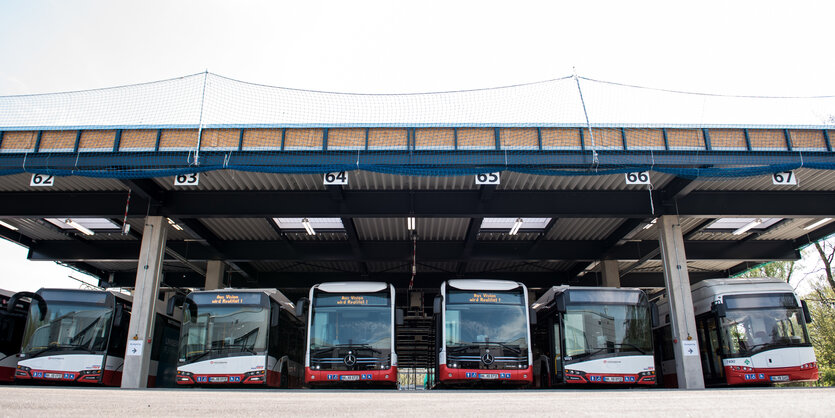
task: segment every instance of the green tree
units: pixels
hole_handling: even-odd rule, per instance
[[[816,285],[812,293],[806,298],[813,321],[809,326],[810,337],[814,347],[820,374],[818,385],[823,386],[835,386],[835,291],[827,284],[821,282]]]
[[[737,277],[749,278],[766,277],[779,278],[789,283],[795,270],[795,261],[776,261],[760,265],[744,272]]]

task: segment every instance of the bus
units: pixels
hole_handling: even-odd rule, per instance
[[[29,302],[19,298],[12,301],[12,297],[15,293],[11,291],[0,289],[0,383],[9,383],[13,382],[23,335],[23,331],[29,306]]]
[[[177,383],[182,386],[234,386],[249,385],[284,388],[302,387],[303,369],[301,361],[303,356],[304,322],[295,315],[295,306],[277,289],[226,289],[192,292],[186,297],[183,307],[184,320],[180,340],[179,359],[177,369]]]
[[[376,387],[396,388],[398,380],[397,357],[395,350],[395,324],[402,324],[402,311],[394,309],[395,289],[391,284],[380,282],[331,282],[314,285],[310,290],[308,299],[299,301],[297,305],[298,313],[303,314],[305,305],[309,305],[308,314],[308,327],[305,357],[305,384],[311,387],[333,386]]]
[[[656,385],[652,338],[652,308],[645,293],[637,288],[611,288],[568,286],[553,286],[532,305],[537,319],[534,331],[534,344],[536,351],[535,381],[538,387],[545,388],[564,385]]]
[[[712,279],[704,280],[691,286],[693,305],[696,322],[698,342],[705,384],[709,386],[782,383],[793,381],[817,381],[818,369],[815,355],[806,326],[811,320],[806,303],[798,298],[789,284],[776,278],[752,278],[748,279]],[[669,314],[669,303],[663,296],[657,304],[663,322],[656,330],[656,338],[660,343],[659,360],[665,386],[673,387],[677,383]]]
[[[530,313],[527,288],[521,283],[512,281],[468,279],[456,279],[444,282],[434,304],[434,312],[436,328],[436,386],[464,386],[511,385],[524,386],[532,383],[530,330]]]
[[[34,296],[40,303],[31,303],[25,327],[20,356],[15,374],[16,381],[26,383],[86,384],[108,386],[120,386],[128,335],[132,297],[115,291],[55,289],[40,289]],[[167,387],[175,386],[177,350],[180,325],[179,320],[163,314],[157,310],[151,348],[148,386]]]

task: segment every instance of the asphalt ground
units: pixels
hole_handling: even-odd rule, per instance
[[[70,417],[81,416],[133,417],[138,416],[320,416],[331,417],[354,416],[419,417],[590,416],[620,417],[627,416],[714,417],[835,417],[835,388],[749,388],[690,390],[641,389],[621,390],[472,390],[459,391],[313,390],[258,390],[162,389],[128,390],[101,388],[71,388],[4,386],[0,388],[0,415],[9,417],[30,416]]]

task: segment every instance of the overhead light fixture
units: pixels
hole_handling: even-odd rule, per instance
[[[88,228],[73,220],[73,219],[68,218],[63,221],[64,223],[81,232],[86,235],[90,236],[94,235],[94,232]]]
[[[0,226],[7,228],[11,230],[15,231],[19,230],[19,228],[3,221],[1,219],[0,222]]]
[[[184,229],[171,219],[169,218],[167,218],[169,224],[175,229],[179,231],[184,231],[182,230]]]
[[[521,227],[523,223],[523,219],[521,218],[517,218],[509,232],[509,235],[516,235]]]
[[[823,218],[805,227],[804,226],[804,230],[811,230],[816,228],[832,220],[832,218]]]
[[[649,229],[656,224],[657,220],[657,218],[654,218],[654,219],[643,227],[642,230],[646,230]]]
[[[763,223],[763,221],[761,218],[757,218],[752,221],[739,228],[731,233],[734,235],[740,235],[757,226]]]
[[[416,229],[416,222],[415,217],[410,217],[412,216],[408,217],[407,218],[407,230],[408,230],[412,231]]]
[[[301,223],[304,228],[309,235],[316,235],[315,231],[312,226],[308,218],[304,218]]]

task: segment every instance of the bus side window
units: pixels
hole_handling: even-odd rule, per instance
[[[553,319],[553,317],[549,320],[552,324],[551,328],[553,333],[552,338],[551,344],[553,344],[554,349],[553,353],[554,363],[555,370],[552,370],[552,372],[557,374],[561,374],[563,369],[563,357],[561,351],[561,338],[559,321]]]

